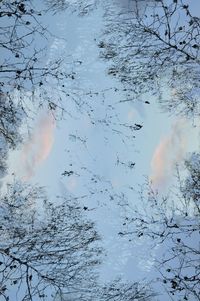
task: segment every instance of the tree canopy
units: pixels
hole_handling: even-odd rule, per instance
[[[190,9],[190,5],[181,0],[174,1],[172,0],[166,1],[162,0],[145,2],[141,8],[139,0],[133,1],[132,10],[115,14],[113,9],[108,10],[105,17],[105,30],[99,43],[102,58],[112,63],[108,70],[108,74],[115,77],[123,84],[127,94],[127,101],[134,101],[137,99],[143,99],[149,95],[156,95],[162,107],[166,111],[180,115],[191,117],[199,116],[199,70],[200,54],[199,50],[200,38],[199,28],[200,20],[198,16],[194,16]]]
[[[177,191],[166,196],[161,196],[148,185],[142,192],[141,197],[141,207],[133,209],[127,210],[129,216],[125,216],[123,232],[119,234],[134,238],[135,234],[139,239],[147,239],[151,247],[159,250],[156,253],[155,266],[158,272],[160,281],[166,291],[173,300],[199,300],[200,291],[199,290],[199,260],[200,256],[199,247],[199,241],[200,217],[199,204],[200,200],[199,195],[200,158],[198,153],[192,153],[185,162],[185,167],[187,171],[186,179],[178,178],[179,187]]]
[[[109,300],[122,300],[126,301],[133,300],[149,301],[153,299],[154,294],[147,283],[123,283],[123,280],[118,279],[110,283],[101,284],[98,280],[98,268],[102,259],[102,248],[100,244],[100,237],[93,222],[86,218],[84,209],[76,199],[58,198],[57,203],[49,201],[43,188],[17,182],[8,185],[7,194],[1,197],[0,210],[1,221],[0,227],[0,296],[7,301],[13,299],[22,301],[29,300],[83,300],[87,301],[92,300],[104,301]]]
[[[2,22],[0,28],[2,59],[0,70],[0,177],[5,176],[9,164],[8,159],[9,150],[14,149],[23,142],[24,137],[21,129],[23,125],[36,117],[41,108],[45,108],[55,119],[58,113],[67,112],[69,117],[76,107],[80,114],[75,120],[82,114],[88,118],[93,137],[98,135],[98,127],[104,130],[103,144],[111,141],[112,155],[112,163],[131,172],[135,170],[135,158],[130,160],[120,157],[121,145],[125,146],[125,156],[129,150],[126,141],[130,142],[132,152],[133,141],[143,128],[143,123],[126,116],[125,103],[134,103],[136,100],[149,105],[155,98],[164,111],[194,120],[200,116],[199,82],[200,78],[200,18],[193,14],[189,4],[182,0],[130,1],[129,10],[124,9],[116,13],[114,2],[107,3],[96,0],[86,0],[65,1],[45,0],[40,3],[36,0],[2,0],[0,4],[0,17]],[[181,172],[177,171],[177,188],[161,196],[150,184],[143,186],[139,206],[132,206],[131,201],[133,186],[116,188],[113,182],[95,171],[96,158],[92,158],[89,164],[84,159],[84,164],[75,158],[77,165],[68,162],[70,166],[64,168],[62,176],[69,178],[73,176],[84,178],[84,196],[76,197],[66,191],[63,197],[50,198],[45,188],[35,185],[21,182],[17,179],[8,183],[6,192],[0,193],[0,299],[7,301],[11,300],[28,301],[48,300],[117,301],[152,301],[158,299],[158,292],[162,296],[167,294],[172,300],[200,300],[199,278],[200,274],[199,266],[200,192],[200,152],[194,152],[185,159],[184,166],[185,178]],[[108,87],[100,92],[91,90],[84,92],[82,87],[77,89],[71,83],[76,81],[76,66],[82,66],[83,61],[58,57],[52,60],[49,49],[54,37],[43,19],[67,9],[81,16],[86,16],[101,4],[103,12],[104,30],[98,41],[98,47],[100,58],[108,62],[107,73],[118,80],[120,84],[116,87]],[[79,202],[80,198],[96,200],[95,206],[108,206],[107,201],[126,213],[122,222],[122,228],[118,234],[130,243],[145,240],[156,253],[155,264],[156,278],[152,278],[150,283],[144,279],[138,282],[124,281],[122,277],[105,283],[100,280],[99,271],[106,252],[102,249],[102,239],[94,220],[88,218],[88,207]],[[69,140],[81,143],[90,156],[87,146],[87,137],[81,135],[81,129],[75,129],[69,136]],[[117,109],[117,103],[124,104],[123,109]],[[115,147],[115,134],[119,138]],[[117,102],[113,94],[118,93]]]

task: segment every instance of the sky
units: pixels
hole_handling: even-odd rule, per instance
[[[122,105],[119,101],[123,98],[123,94],[109,87],[120,89],[120,84],[105,74],[109,66],[99,58],[99,51],[95,40],[100,35],[103,25],[101,8],[83,18],[65,12],[55,17],[55,23],[49,27],[57,36],[51,43],[48,60],[59,55],[65,56],[67,61],[71,58],[83,61],[83,63],[74,67],[76,81],[69,87],[70,91],[77,91],[79,107],[73,100],[66,100],[66,108],[70,108],[71,116],[67,115],[62,121],[55,121],[52,115],[44,110],[39,113],[32,126],[32,133],[21,147],[9,156],[9,174],[5,180],[9,180],[10,175],[14,173],[24,181],[32,183],[38,183],[47,187],[48,196],[53,197],[58,194],[63,194],[72,197],[79,197],[82,204],[88,206],[89,210],[88,215],[97,222],[107,254],[106,259],[101,271],[102,280],[111,279],[117,275],[122,274],[125,279],[136,280],[150,273],[156,250],[147,255],[142,240],[130,244],[118,236],[122,223],[121,218],[122,212],[116,204],[123,200],[118,197],[124,193],[131,205],[139,204],[139,199],[136,192],[147,177],[151,179],[155,188],[163,194],[172,182],[176,164],[181,164],[186,154],[195,150],[199,150],[199,136],[198,125],[195,129],[189,120],[162,113],[154,98],[147,95],[147,99],[151,104],[143,104],[139,101],[131,104]],[[121,124],[142,124],[142,129],[131,134]],[[98,91],[98,95],[91,97],[86,93],[91,90]],[[73,174],[69,176],[61,175],[66,171],[72,170]],[[116,9],[120,10],[121,1],[117,0]],[[112,201],[109,191],[113,193],[116,200]],[[134,162],[134,168],[129,167]]]

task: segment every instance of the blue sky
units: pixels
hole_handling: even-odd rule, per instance
[[[123,193],[128,196],[128,202],[136,205],[139,200],[136,192],[144,181],[146,176],[153,176],[158,178],[158,185],[164,176],[164,184],[160,186],[163,192],[170,183],[175,163],[181,163],[187,152],[199,149],[198,141],[198,126],[193,128],[189,121],[169,116],[161,112],[154,99],[147,95],[147,100],[151,103],[146,105],[139,102],[123,105],[118,102],[125,96],[120,92],[108,89],[112,87],[121,89],[120,84],[106,75],[107,65],[98,58],[99,51],[94,39],[97,38],[103,25],[101,9],[86,17],[82,18],[65,13],[55,17],[55,22],[50,27],[58,37],[53,40],[48,57],[53,58],[59,55],[65,55],[68,62],[71,58],[80,60],[84,63],[74,66],[76,80],[73,85],[69,87],[70,91],[78,91],[79,95],[89,90],[98,91],[106,90],[90,98],[89,95],[80,97],[78,101],[82,103],[82,110],[78,110],[72,99],[66,100],[66,108],[70,108],[72,116],[66,115],[64,119],[55,124],[51,117],[45,111],[41,112],[33,125],[33,131],[32,136],[21,148],[10,155],[9,171],[31,182],[46,186],[49,196],[54,196],[61,193],[67,194],[71,197],[80,197],[81,204],[88,206],[90,210],[88,214],[97,221],[99,228],[104,239],[104,244],[108,254],[102,269],[102,279],[108,279],[120,274],[129,279],[139,279],[149,272],[153,261],[154,254],[147,255],[143,246],[140,241],[130,244],[120,238],[117,234],[121,228],[121,211],[110,198],[109,191],[119,194]],[[129,136],[124,138],[124,134],[129,135],[125,128],[119,123],[143,124],[143,129],[134,132],[135,138]],[[73,170],[74,174],[69,177],[60,175],[65,171]],[[136,163],[134,168],[127,167],[132,163]]]

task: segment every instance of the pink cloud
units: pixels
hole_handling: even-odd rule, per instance
[[[153,154],[151,162],[151,174],[150,178],[152,182],[153,187],[160,190],[164,190],[171,179],[175,166],[183,160],[188,149],[187,125],[185,120],[179,118],[172,126],[171,132],[166,137],[162,138],[160,142],[156,148]]]
[[[54,142],[54,137],[55,121],[51,113],[46,113],[46,114],[41,115],[30,138],[23,146],[20,157],[20,161],[22,170],[22,177],[26,180],[30,179],[34,175],[37,168],[46,160],[50,153]]]

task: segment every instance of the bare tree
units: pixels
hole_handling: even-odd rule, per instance
[[[14,296],[15,300],[52,300],[60,295],[65,296],[75,294],[77,298],[83,294],[87,295],[87,291],[91,290],[96,278],[95,268],[99,265],[102,249],[97,245],[100,238],[93,223],[82,216],[83,210],[76,201],[58,200],[59,204],[55,205],[47,200],[42,188],[34,187],[16,182],[8,187],[7,195],[1,197],[0,212],[1,216],[0,229],[0,296],[6,300]]]
[[[153,293],[149,286],[145,283],[136,283],[124,282],[120,279],[115,279],[115,280],[104,285],[100,287],[99,293],[100,297],[95,300],[102,301],[110,301],[108,300],[116,301],[120,300],[121,301],[129,301],[133,300],[148,301],[153,300],[156,295],[157,294]]]
[[[200,258],[199,242],[200,216],[199,204],[200,180],[200,157],[198,153],[194,153],[186,160],[185,165],[188,172],[186,179],[179,178],[180,191],[166,197],[160,197],[157,192],[149,188],[141,193],[141,201],[142,207],[138,208],[132,209],[130,215],[125,217],[124,226],[124,231],[119,235],[135,236],[139,239],[147,239],[152,248],[159,248],[155,261],[157,270],[160,275],[159,278],[165,290],[173,300],[200,300],[199,280],[200,272],[200,268],[199,264]]]
[[[6,147],[4,139],[1,136],[0,141],[0,188],[1,186],[1,178],[5,176],[7,171],[7,147]]]
[[[147,97],[147,93],[157,95],[163,108],[168,111],[191,117],[199,116],[199,72],[200,54],[199,50],[200,40],[200,19],[192,14],[189,5],[182,0],[156,1],[148,1],[143,9],[139,8],[140,1],[136,0],[132,10],[127,12],[122,12],[116,15],[112,10],[107,12],[105,19],[106,23],[106,28],[98,47],[101,49],[101,57],[111,62],[108,73],[116,78],[123,83],[125,92],[127,90],[127,97],[126,101],[134,101],[135,99]]]
[[[2,52],[2,56],[0,71],[0,92],[11,99],[12,101],[14,97],[26,115],[29,115],[32,106],[37,105],[37,108],[45,104],[49,110],[63,109],[63,98],[70,94],[67,87],[67,81],[75,79],[71,68],[73,61],[68,64],[59,57],[54,60],[47,60],[50,44],[54,37],[52,36],[44,22],[43,16],[47,16],[52,17],[42,2],[39,8],[37,1],[8,1],[6,0],[1,2],[0,12],[1,22],[0,30],[1,40],[0,45]]]
[[[24,139],[25,130],[22,134],[20,127],[26,123],[29,127],[29,118],[34,119],[38,113],[38,109],[44,108],[51,111],[54,117],[62,116],[63,112],[68,110],[66,103],[69,99],[73,100],[78,106],[80,102],[77,98],[78,93],[68,84],[75,79],[74,65],[81,63],[79,62],[73,62],[58,56],[54,59],[51,58],[49,49],[51,44],[55,38],[49,31],[43,17],[53,18],[52,14],[52,10],[45,5],[44,1],[40,3],[35,0],[19,0],[15,1],[5,0],[1,1],[0,10],[1,25],[0,26],[0,44],[1,52],[0,75],[0,131],[1,149],[4,148],[4,158],[6,158],[9,148],[15,148]],[[1,161],[1,174],[5,176],[6,168],[6,160]]]
[[[119,123],[119,113],[115,111],[114,99],[105,101],[104,97],[110,98],[109,91],[102,91],[98,92],[78,90],[70,83],[76,81],[76,65],[81,65],[82,61],[71,62],[71,58],[68,63],[65,55],[65,61],[61,58],[56,58],[55,60],[47,59],[49,52],[50,41],[54,38],[44,23],[44,17],[49,16],[50,19],[54,13],[65,9],[78,11],[80,14],[84,14],[97,6],[98,1],[94,0],[85,2],[80,0],[74,1],[53,1],[49,0],[40,3],[39,8],[36,0],[32,1],[10,1],[6,0],[1,3],[0,12],[2,23],[0,27],[1,40],[0,45],[2,52],[2,60],[0,70],[0,84],[2,120],[0,134],[8,141],[8,145],[16,146],[22,136],[19,135],[19,122],[16,123],[20,115],[20,121],[25,120],[28,116],[34,118],[38,112],[38,108],[44,107],[52,111],[53,115],[57,117],[57,111],[61,112],[66,111],[71,117],[72,106],[88,115],[93,125],[101,125],[105,130],[109,129],[114,135],[120,136],[123,141],[135,138],[134,131],[140,129],[135,125],[130,125],[123,121]],[[96,100],[101,104],[104,112],[100,118],[96,118],[96,110],[91,101],[91,97],[98,98],[98,94],[101,98]],[[8,125],[8,117],[12,116],[13,123],[10,119],[12,125]],[[5,107],[9,112],[4,115]],[[113,90],[117,92],[118,88]],[[15,132],[15,136],[11,137]]]
[[[56,205],[47,200],[46,194],[43,188],[20,183],[15,181],[13,184],[9,184],[7,194],[1,196],[0,213],[1,218],[0,227],[0,296],[2,300],[33,300],[63,300],[104,301],[111,300],[115,301],[120,300],[128,301],[135,300],[148,301],[152,300],[155,295],[148,284],[143,281],[140,283],[123,282],[120,278],[108,283],[102,284],[99,280],[97,269],[102,259],[102,249],[100,246],[100,237],[95,228],[94,223],[90,221],[84,216],[85,208],[80,205],[76,199],[58,198]]]
[[[182,186],[181,190],[185,198],[195,204],[195,206],[198,214],[200,211],[200,203],[199,205],[200,197],[200,154],[198,153],[192,153],[191,155],[185,162],[186,167],[189,173]]]
[[[1,33],[1,47],[4,51],[3,61],[1,65],[1,86],[4,93],[15,88],[19,90],[34,87],[38,84],[42,85],[42,77],[48,74],[51,75],[51,71],[55,68],[50,69],[47,67],[40,65],[45,64],[40,61],[42,53],[45,49],[43,48],[45,39],[48,37],[48,32],[39,19],[43,14],[37,11],[31,1],[3,1],[1,7],[1,16],[2,20]],[[44,37],[44,41],[37,40],[37,38],[41,38]],[[41,43],[41,47],[35,44],[39,42]],[[54,73],[52,73],[53,77]]]
[[[7,171],[7,160],[8,152],[10,148],[13,149],[22,141],[22,137],[19,130],[23,117],[23,113],[20,108],[18,104],[16,104],[10,99],[9,95],[7,96],[6,96],[2,93],[0,93],[0,178],[2,178],[6,175]]]
[[[73,12],[79,12],[77,13],[81,16],[87,15],[90,12],[94,10],[97,6],[99,2],[99,0],[85,0],[87,1],[81,0],[69,1],[61,0],[55,1],[57,0],[45,0],[45,2],[48,8],[56,13],[62,10],[68,9]]]
[[[15,104],[13,100],[8,96],[4,94],[0,94],[0,117],[1,115],[0,124],[0,136],[5,149],[7,148],[7,146],[14,148],[21,141],[21,137],[19,132],[19,128],[21,124],[23,117],[23,113],[19,105],[20,104]]]

